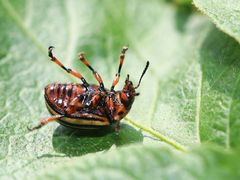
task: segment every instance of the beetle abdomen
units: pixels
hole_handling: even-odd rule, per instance
[[[63,111],[76,96],[85,92],[87,90],[80,84],[73,83],[67,84],[54,83],[47,85],[45,88],[45,98],[47,102],[48,102],[50,106],[53,106],[60,111]]]
[[[106,126],[110,124],[110,123],[106,117],[104,116],[100,116],[96,114],[79,114],[82,116],[76,117],[67,117],[67,116],[62,118],[58,121],[59,123],[65,126],[68,126],[74,128],[82,128],[82,126]],[[56,110],[51,107],[47,104],[47,108],[52,115],[58,115],[59,113],[60,112],[56,112]]]

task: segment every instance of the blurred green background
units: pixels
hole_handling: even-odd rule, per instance
[[[239,80],[240,74],[239,51],[240,29],[240,5],[236,1],[204,0],[175,0],[123,1],[105,0],[101,1],[93,0],[89,1],[73,0],[35,1],[25,0],[17,1],[0,0],[0,137],[0,179],[146,179],[221,179],[225,178],[236,179],[240,177],[239,169],[240,111]],[[46,85],[53,82],[79,82],[51,62],[47,56],[47,48],[51,45],[56,47],[55,54],[65,65],[82,73],[89,83],[97,83],[92,74],[77,58],[78,52],[83,52],[102,77],[106,86],[110,87],[118,67],[120,51],[123,45],[130,45],[122,70],[121,80],[116,89],[121,89],[126,75],[130,73],[130,79],[136,84],[147,60],[150,60],[150,67],[139,88],[140,96],[136,99],[128,116],[131,120],[164,136],[165,140],[150,134],[123,120],[120,133],[116,134],[111,128],[100,131],[85,132],[70,130],[54,122],[37,131],[29,132],[26,127],[38,123],[39,119],[49,116],[44,101],[43,90]],[[182,152],[169,145],[168,139],[189,149],[188,152]]]

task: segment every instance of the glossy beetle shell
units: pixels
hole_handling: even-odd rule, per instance
[[[53,83],[45,86],[45,100],[47,108],[52,115],[65,115],[58,122],[63,125],[75,128],[90,127],[94,128],[103,126],[107,126],[115,122],[120,118],[122,119],[130,110],[131,106],[126,100],[121,99],[119,91],[112,94],[108,91],[104,92],[99,92],[99,86],[95,85],[91,85],[87,88],[80,84],[73,83],[65,84],[57,83]],[[120,108],[120,113],[116,114],[116,116],[122,116],[117,119],[111,118],[108,108],[109,101],[108,99],[109,95],[114,96],[114,107],[115,107],[114,111],[117,112]],[[70,104],[76,97],[80,104],[84,104],[84,107],[78,107],[77,103],[74,104],[74,111],[68,112]],[[96,96],[102,94],[98,101],[94,101]],[[132,104],[134,99],[132,99],[131,104]]]

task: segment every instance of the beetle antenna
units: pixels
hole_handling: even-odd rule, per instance
[[[134,86],[134,89],[137,89],[140,85],[142,79],[148,68],[150,63],[149,62],[148,60],[146,64],[146,65],[139,80],[138,84],[135,88]]]
[[[127,76],[126,81],[130,81],[129,80],[130,75],[128,73]]]

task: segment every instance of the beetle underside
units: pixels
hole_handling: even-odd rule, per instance
[[[124,118],[130,110],[135,98],[134,97],[140,95],[134,91],[139,87],[141,80],[147,69],[149,65],[149,62],[147,62],[146,66],[140,78],[137,86],[133,88],[133,83],[129,79],[129,75],[128,75],[123,88],[121,91],[115,91],[114,88],[119,81],[120,75],[121,70],[125,56],[125,52],[127,51],[128,47],[123,47],[120,56],[120,61],[118,71],[115,78],[113,82],[110,90],[105,89],[104,84],[100,75],[96,72],[85,58],[83,54],[84,53],[80,53],[79,58],[92,72],[99,84],[100,85],[92,85],[88,84],[84,77],[79,73],[70,69],[65,67],[52,53],[53,48],[51,45],[48,52],[50,57],[52,61],[58,65],[67,72],[78,78],[82,81],[82,84],[71,83],[67,84],[53,83],[45,87],[45,97],[46,105],[48,109],[52,116],[41,120],[39,125],[29,129],[32,130],[40,128],[46,124],[53,121],[57,121],[61,124],[68,127],[77,128],[90,127],[94,128],[99,127],[105,127],[115,123],[118,130],[120,120]]]

